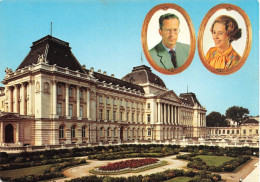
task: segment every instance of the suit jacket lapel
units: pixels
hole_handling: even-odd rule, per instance
[[[162,64],[165,69],[168,69],[173,67],[173,65],[170,58],[169,54],[165,49],[162,44],[162,41],[158,46],[157,54],[160,59],[160,63]]]

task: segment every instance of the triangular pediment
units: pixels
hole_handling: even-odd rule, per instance
[[[177,96],[173,90],[168,91],[164,92],[163,92],[157,95],[157,98],[162,99],[169,100],[175,102],[181,103],[181,101],[179,97]]]

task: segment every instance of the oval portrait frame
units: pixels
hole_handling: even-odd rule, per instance
[[[198,50],[199,56],[203,65],[211,72],[218,75],[228,75],[233,73],[237,71],[243,66],[246,61],[251,49],[252,37],[252,31],[251,24],[249,18],[245,12],[239,7],[235,5],[223,3],[224,4],[221,4],[217,5],[210,9],[204,17],[201,23],[198,34]],[[205,28],[209,20],[212,16],[213,14],[222,9],[229,11],[233,10],[240,14],[243,19],[246,26],[246,41],[244,51],[242,56],[241,57],[241,61],[235,66],[229,69],[220,71],[209,65],[206,60],[203,49],[203,39]]]
[[[175,4],[169,3],[163,3],[165,4],[160,4],[152,8],[147,14],[144,20],[142,28],[141,37],[141,41],[143,49],[145,56],[149,63],[153,68],[159,72],[167,75],[171,75],[180,73],[186,69],[191,63],[193,59],[195,53],[196,45],[195,30],[189,15],[188,14],[183,8]],[[168,70],[160,67],[155,62],[150,55],[147,43],[147,34],[148,26],[152,17],[157,11],[161,10],[165,11],[169,9],[173,9],[179,12],[184,18],[185,19],[189,29],[190,35],[190,48],[189,55],[187,59],[183,65],[175,69]]]

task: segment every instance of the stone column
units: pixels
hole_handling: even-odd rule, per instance
[[[163,122],[165,125],[166,121],[166,104],[164,104],[164,117]]]
[[[65,114],[67,119],[70,119],[69,112],[69,85],[67,84],[65,84]]]
[[[52,112],[53,118],[57,118],[58,117],[57,114],[57,82],[55,81],[53,81],[51,82],[52,86]]]
[[[13,105],[13,112],[18,113],[18,92],[19,88],[18,90],[18,85],[15,85],[13,91],[13,101],[12,99]]]
[[[0,143],[4,143],[4,133],[3,124],[3,120],[1,123],[1,127],[0,130],[1,128],[0,132],[1,130],[0,135]]]
[[[158,116],[157,114],[158,118],[158,123],[161,123],[161,103],[159,101],[158,106],[158,112],[157,110]]]
[[[175,106],[174,108],[175,112],[174,110],[175,114],[174,113],[175,116],[175,124],[177,125],[178,124],[177,119],[177,106]]]
[[[168,117],[167,115],[168,119],[168,124],[171,123],[171,117],[170,104],[167,104],[168,108],[167,107],[168,111]]]
[[[13,112],[13,87],[10,86],[8,90],[9,93],[7,94],[9,95],[8,102],[8,112]]]
[[[19,140],[19,122],[17,120],[16,127],[16,142],[14,143],[18,144]]]
[[[27,84],[23,83],[21,85],[21,96],[20,109],[20,113],[21,115],[25,115],[26,106],[25,105],[26,101],[25,103],[26,99],[25,90],[26,85]]]
[[[33,97],[33,93],[34,95],[33,91],[33,87],[34,81],[30,80],[28,83],[28,94],[27,94],[29,99],[28,102],[27,116],[28,115],[33,115],[33,110],[34,112],[33,106],[34,108]]]
[[[88,120],[91,120],[90,115],[90,92],[88,88],[87,91],[87,116]]]
[[[172,104],[171,107],[171,124],[174,124],[174,108]]]
[[[77,119],[80,120],[83,118],[80,116],[80,88],[78,85],[76,88],[76,95],[77,109]]]

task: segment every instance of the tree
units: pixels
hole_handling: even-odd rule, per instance
[[[233,121],[237,122],[238,125],[240,125],[244,120],[248,118],[249,110],[246,108],[241,107],[237,106],[233,106],[229,108],[226,111],[226,117],[233,120]]]
[[[222,115],[218,112],[212,111],[214,112],[212,112],[208,115],[206,117],[206,126],[213,127],[224,127],[229,126],[229,124],[224,115]]]

